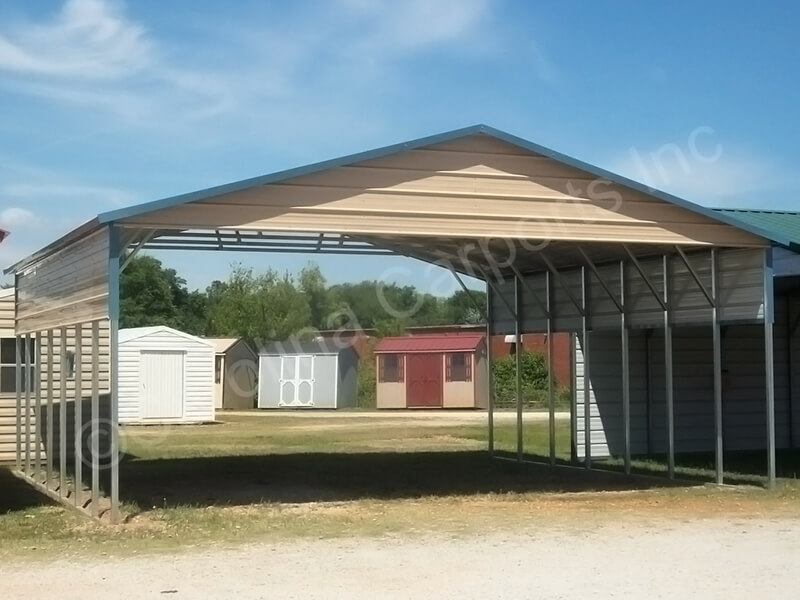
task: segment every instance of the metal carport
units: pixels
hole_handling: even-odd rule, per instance
[[[117,344],[119,317],[119,278],[129,259],[142,249],[271,252],[301,252],[361,255],[397,253],[449,268],[460,281],[463,274],[485,280],[489,294],[488,332],[575,332],[586,360],[582,376],[591,383],[589,332],[618,331],[622,371],[619,387],[626,468],[630,469],[630,331],[638,327],[661,328],[664,346],[664,389],[670,477],[674,468],[672,362],[672,328],[677,325],[703,325],[713,330],[716,475],[722,481],[720,330],[729,322],[761,325],[765,350],[764,404],[770,485],[775,481],[774,384],[772,346],[774,307],[772,260],[775,249],[785,252],[796,269],[796,240],[753,223],[681,200],[495,129],[479,125],[380,149],[103,214],[6,270],[16,277],[17,378],[33,376],[27,365],[38,364],[39,386],[28,380],[17,396],[17,471],[52,496],[97,515],[101,509],[100,474],[108,473],[112,520],[119,517]],[[591,469],[592,385],[584,385],[581,398],[586,428],[583,463]],[[517,393],[517,459],[522,461],[522,406]],[[49,425],[40,433],[32,431],[31,409]],[[551,459],[554,463],[554,416],[551,384],[550,419]],[[488,419],[491,453],[493,406],[490,391]],[[91,490],[85,494],[81,488],[86,469]],[[106,451],[101,448],[103,431],[107,434]]]

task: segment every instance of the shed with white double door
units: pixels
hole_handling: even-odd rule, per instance
[[[213,421],[215,417],[214,396],[214,347],[210,342],[165,326],[120,329],[119,337],[119,423],[193,423]]]
[[[270,344],[259,353],[259,387],[258,408],[315,408],[332,409],[357,406],[357,383],[358,354],[351,345],[338,345],[329,339],[307,342],[292,341]]]

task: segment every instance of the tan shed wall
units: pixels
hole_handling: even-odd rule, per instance
[[[399,409],[406,408],[406,385],[404,381],[399,383],[393,382],[383,383],[379,382],[377,385],[377,399],[376,404],[377,408],[386,409]]]
[[[480,350],[472,354],[473,365],[472,370],[472,380],[468,382],[446,382],[446,361],[442,360],[443,376],[443,408],[486,408],[485,372],[486,366],[484,349],[482,345]]]
[[[587,241],[615,241],[681,244],[711,244],[737,246],[766,246],[762,238],[636,191],[599,179],[588,173],[483,134],[316,173],[126,219],[125,225],[171,227],[222,228],[402,235],[433,235],[480,238],[492,237]]]
[[[106,228],[75,243],[40,262],[17,276],[17,334],[40,331],[53,327],[87,322],[108,317],[108,280],[109,234]]]

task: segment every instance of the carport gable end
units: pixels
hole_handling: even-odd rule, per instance
[[[124,227],[177,231],[185,229],[322,233],[341,233],[390,242],[395,238],[506,239],[626,242],[630,243],[762,246],[766,243],[756,227],[743,227],[734,219],[676,198],[486,126],[476,126],[368,152],[99,215],[98,224],[114,223]]]

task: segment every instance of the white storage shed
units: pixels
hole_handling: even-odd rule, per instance
[[[211,343],[183,332],[164,326],[124,329],[119,330],[119,421],[124,424],[143,423],[192,423],[213,421],[215,417],[214,396],[214,347]]]

